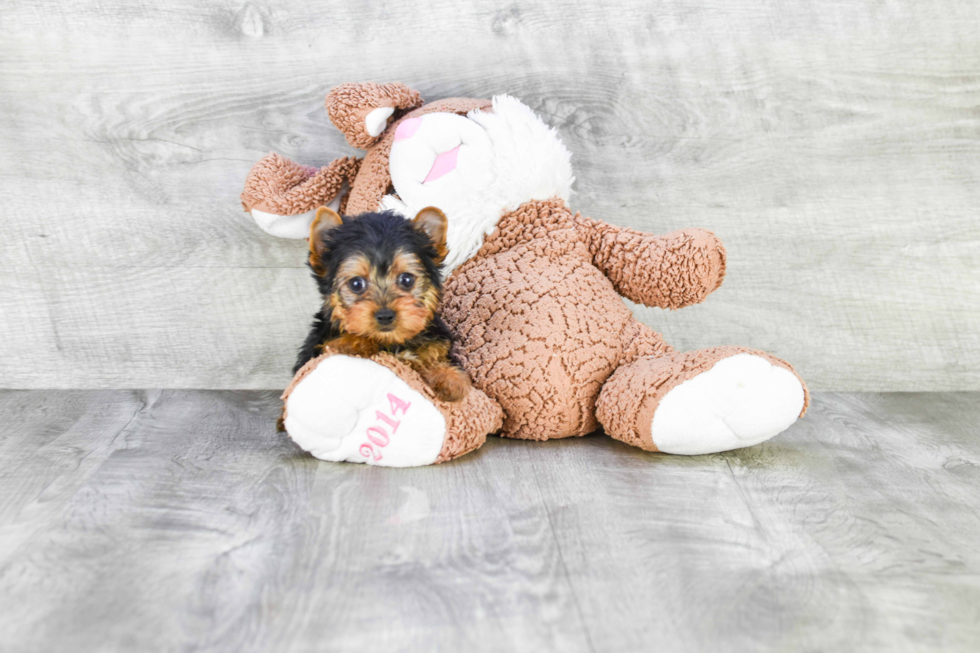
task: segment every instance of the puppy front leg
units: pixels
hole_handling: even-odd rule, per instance
[[[419,370],[425,381],[434,392],[439,399],[448,402],[458,402],[465,398],[471,386],[470,379],[464,371],[448,362],[439,362]]]

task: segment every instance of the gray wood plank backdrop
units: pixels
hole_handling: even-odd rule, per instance
[[[312,165],[352,152],[326,118],[321,99],[330,86],[349,80],[405,81],[430,98],[512,93],[548,117],[576,156],[579,210],[612,222],[655,232],[696,224],[715,230],[729,246],[731,271],[725,286],[704,305],[671,314],[639,307],[638,314],[681,348],[740,342],[770,350],[793,361],[815,388],[898,390],[980,389],[980,4],[972,0],[824,0],[711,2],[695,0],[605,2],[562,0],[534,5],[501,1],[267,2],[4,0],[0,15],[0,384],[7,387],[87,387],[137,386],[253,388],[282,386],[317,299],[303,264],[303,243],[266,237],[240,210],[237,197],[249,166],[270,149]]]

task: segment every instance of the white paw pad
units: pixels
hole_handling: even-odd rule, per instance
[[[291,438],[303,449],[322,460],[355,462],[394,467],[418,466],[432,464],[439,455],[445,438],[446,424],[443,416],[433,404],[387,368],[369,360],[340,355],[335,355],[323,361],[297,385],[287,399],[285,427]]]
[[[295,215],[280,215],[264,212],[253,208],[250,213],[258,226],[266,232],[275,237],[297,239],[309,237],[310,226],[315,216],[315,210]]]
[[[718,362],[710,369],[682,383],[668,392],[659,403],[651,424],[651,436],[658,449],[667,453],[691,455],[719,452],[755,445],[780,433],[794,423],[802,410],[804,401],[803,387],[795,375],[784,368],[773,365],[763,358],[750,354],[738,354]]]

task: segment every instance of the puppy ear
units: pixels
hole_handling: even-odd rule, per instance
[[[401,83],[378,84],[374,83],[349,83],[333,88],[326,97],[325,105],[331,120],[344,134],[349,144],[356,148],[365,149],[373,145],[390,123],[396,111],[407,111],[422,105],[422,100],[418,92]]]
[[[309,245],[310,251],[309,258],[310,264],[316,274],[321,275],[326,271],[322,261],[325,251],[325,236],[328,231],[341,225],[342,221],[341,216],[331,209],[325,206],[321,206],[317,210],[313,221],[310,227]]]
[[[448,252],[446,245],[446,241],[448,226],[448,220],[444,213],[439,209],[435,207],[426,207],[419,211],[413,220],[413,224],[427,234],[435,246],[438,254],[437,262],[441,263],[445,258]]]

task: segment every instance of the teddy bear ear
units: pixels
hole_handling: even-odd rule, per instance
[[[349,144],[360,149],[366,149],[375,143],[378,138],[387,127],[396,111],[406,111],[422,106],[422,99],[418,92],[401,83],[380,84],[367,82],[344,84],[334,88],[327,94],[325,103],[330,119],[344,134]]]

